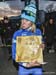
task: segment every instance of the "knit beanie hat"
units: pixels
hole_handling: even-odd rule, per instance
[[[28,20],[34,23],[35,23],[36,19],[36,5],[33,3],[31,3],[25,7],[23,11],[22,9],[21,18],[22,20],[23,18]]]

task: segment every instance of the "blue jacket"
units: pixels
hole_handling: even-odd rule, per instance
[[[30,31],[23,29],[19,29],[21,30],[16,31],[13,36],[12,41],[12,59],[15,60],[16,56],[16,37],[19,36],[30,36],[34,35],[38,36],[42,36],[41,30],[39,29],[35,29],[37,30],[33,33]]]

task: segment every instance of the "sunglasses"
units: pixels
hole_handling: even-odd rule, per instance
[[[25,10],[22,10],[22,14],[25,13],[26,15],[36,17],[36,16],[33,12]]]

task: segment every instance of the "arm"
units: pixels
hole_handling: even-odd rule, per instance
[[[16,69],[17,71],[18,69],[18,62],[17,64],[15,60],[16,56],[16,37],[14,33],[12,40],[12,56],[13,64]]]
[[[12,59],[15,60],[16,52],[16,39],[15,35],[13,35],[12,42]]]

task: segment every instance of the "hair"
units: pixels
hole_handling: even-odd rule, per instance
[[[6,16],[4,16],[4,20],[8,20],[10,19]]]
[[[33,23],[32,22],[32,27],[31,31],[34,33],[36,29],[36,25]]]

